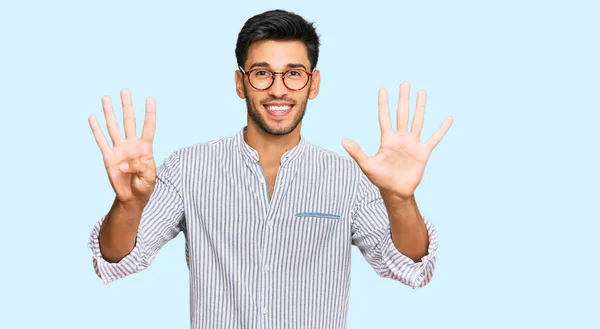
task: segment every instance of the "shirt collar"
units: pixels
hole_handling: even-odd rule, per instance
[[[247,144],[244,138],[244,134],[247,129],[247,125],[234,136],[234,144],[237,149],[245,158],[254,162],[259,162],[259,156],[257,151]],[[301,156],[304,152],[306,148],[307,144],[305,139],[301,134],[299,143],[291,149],[285,152],[282,156],[280,160],[281,165],[290,162],[290,163]]]

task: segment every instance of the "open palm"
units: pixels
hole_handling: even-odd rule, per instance
[[[427,142],[423,143],[419,140],[423,124],[426,101],[426,92],[421,90],[417,92],[416,108],[412,123],[411,131],[408,133],[409,103],[410,84],[404,81],[400,86],[400,91],[397,115],[397,131],[392,129],[388,103],[387,91],[383,89],[379,91],[378,105],[379,109],[379,120],[381,128],[381,145],[376,155],[369,158],[356,143],[349,139],[344,139],[343,146],[349,154],[358,164],[369,180],[383,192],[392,194],[407,200],[412,196],[423,176],[427,162],[433,149],[441,140],[450,127],[453,121],[451,117],[446,118],[440,127]]]
[[[101,130],[97,119],[93,116],[89,116],[89,123],[97,143],[101,151],[108,176],[111,184],[120,202],[126,203],[138,200],[143,202],[148,200],[153,190],[156,177],[156,167],[153,154],[152,147],[156,123],[156,105],[152,98],[146,99],[146,115],[141,138],[136,138],[136,125],[130,92],[126,89],[120,92],[123,109],[123,120],[125,135],[125,139],[121,138],[118,124],[112,106],[110,97],[102,97],[102,103],[108,131],[114,147],[110,148],[107,140]]]

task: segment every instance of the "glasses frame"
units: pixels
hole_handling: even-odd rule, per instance
[[[247,72],[245,72],[243,68],[239,66],[239,69],[248,79],[249,84],[255,89],[259,91],[263,91],[267,90],[273,86],[277,74],[281,74],[282,81],[284,85],[288,90],[293,91],[298,91],[304,89],[308,84],[311,79],[313,72],[310,72],[304,69],[290,69],[283,72],[275,72],[271,70],[263,68],[256,68],[252,69]],[[268,87],[260,89],[255,87],[250,80],[250,74],[256,70],[261,70],[268,71],[272,73],[272,81]],[[285,74],[291,71],[304,71],[308,76],[306,82],[301,88],[295,89],[290,88],[285,82]]]

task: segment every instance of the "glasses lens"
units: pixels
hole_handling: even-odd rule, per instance
[[[273,76],[271,72],[267,70],[255,70],[249,73],[249,81],[252,86],[257,89],[268,89],[271,84],[273,80]]]
[[[290,70],[285,73],[284,80],[285,85],[290,89],[297,90],[302,88],[308,83],[309,75],[305,71],[301,70]]]

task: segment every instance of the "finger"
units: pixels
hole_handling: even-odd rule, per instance
[[[438,144],[444,136],[449,129],[453,122],[453,118],[451,117],[447,117],[438,129],[432,136],[425,144],[430,151],[431,152]]]
[[[397,131],[406,133],[408,124],[409,112],[409,102],[410,86],[409,82],[405,81],[400,84],[399,99],[397,113]]]
[[[349,154],[358,164],[361,168],[365,166],[368,159],[368,157],[360,147],[353,141],[347,138],[342,141],[342,145],[344,148]]]
[[[108,131],[110,137],[114,146],[121,141],[121,137],[118,124],[116,118],[112,105],[111,99],[108,95],[102,98],[102,103]]]
[[[379,121],[382,134],[392,131],[391,121],[388,103],[388,94],[386,89],[380,89],[378,93],[378,107]]]
[[[92,131],[97,144],[98,145],[103,156],[110,152],[110,147],[107,140],[104,135],[97,120],[94,116],[89,116],[88,121]]]
[[[130,90],[124,88],[121,92],[121,98],[123,110],[123,115],[125,135],[125,139],[136,138],[136,125],[131,96]]]
[[[413,117],[411,129],[411,133],[417,135],[415,136],[420,137],[421,132],[424,121],[424,113],[426,105],[426,100],[427,96],[425,90],[419,90],[417,93],[416,109]]]
[[[149,141],[153,141],[156,125],[156,107],[155,100],[149,96],[146,101],[146,111],[143,129],[141,139]]]
[[[131,160],[124,162],[119,165],[119,169],[123,172],[133,174],[138,176],[148,183],[153,183],[154,179],[154,172],[150,164],[152,160],[148,158],[139,158]]]

